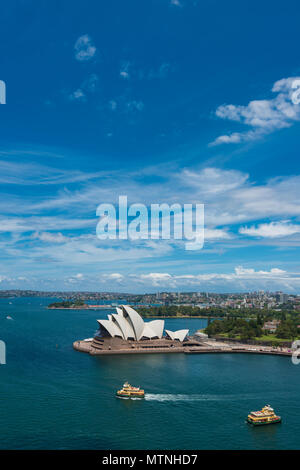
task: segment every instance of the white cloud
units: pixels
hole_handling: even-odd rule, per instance
[[[103,280],[109,282],[109,281],[118,283],[122,283],[123,279],[124,281],[124,276],[122,274],[118,273],[112,273],[110,274],[103,274],[101,277]]]
[[[79,273],[74,276],[76,279],[82,280],[84,277],[82,273]]]
[[[248,174],[242,173],[240,171],[232,170],[225,170],[217,168],[210,167],[204,168],[199,171],[192,169],[184,169],[176,175],[182,185],[186,185],[193,188],[193,190],[200,190],[203,196],[214,197],[219,194],[223,194],[238,188],[242,186],[248,179]]]
[[[143,274],[137,277],[137,280],[144,282],[153,286],[158,287],[163,285],[167,285],[171,287],[174,287],[176,283],[171,275],[167,273],[151,273],[147,274]]]
[[[129,79],[129,73],[123,70],[120,71],[120,76],[125,79]]]
[[[96,48],[93,43],[92,40],[88,34],[87,34],[80,36],[77,40],[74,46],[75,52],[75,57],[77,60],[82,62],[91,60],[94,57],[96,53]]]
[[[172,203],[205,203],[205,224],[207,240],[231,238],[228,225],[247,223],[266,219],[300,217],[300,196],[299,192],[300,176],[274,178],[262,184],[258,185],[252,182],[248,174],[233,170],[224,170],[219,168],[189,169],[178,170],[162,167],[146,168],[142,171],[121,171],[90,173],[85,173],[74,170],[65,171],[41,166],[12,163],[7,164],[0,162],[0,181],[22,184],[64,184],[63,188],[47,197],[41,197],[38,192],[33,199],[28,198],[24,201],[15,197],[3,195],[0,204],[1,213],[9,215],[1,218],[0,231],[24,232],[29,231],[49,231],[96,226],[97,220],[95,213],[97,205],[104,202],[117,203],[117,196],[120,192],[120,188],[125,188],[129,204],[137,201],[137,193],[140,201],[147,205],[164,202]],[[54,216],[42,215],[50,210],[67,211],[68,216],[56,214]],[[285,223],[283,229],[287,235],[296,228],[292,225]],[[253,233],[254,227],[241,227],[240,234]],[[272,230],[280,228],[277,222],[271,226]],[[144,177],[152,182],[145,184]],[[260,226],[260,233],[267,228]],[[74,188],[73,183],[82,183]],[[10,214],[20,214],[20,218],[15,216]],[[86,214],[90,214],[90,219],[86,219]],[[163,182],[159,179],[163,175]],[[29,218],[23,215],[30,214]]]
[[[282,270],[278,268],[273,268],[269,271],[262,271],[264,270],[256,271],[252,268],[248,269],[240,266],[235,268],[235,276],[238,277],[242,277],[247,279],[250,278],[257,278],[268,276],[266,277],[271,277],[286,276],[287,274],[285,270]]]
[[[290,127],[296,122],[300,120],[300,106],[293,103],[292,97],[295,90],[291,86],[299,77],[291,77],[275,82],[271,92],[278,94],[274,98],[262,100],[254,100],[249,102],[247,106],[239,105],[222,105],[217,108],[216,115],[222,119],[226,119],[247,125],[250,129],[244,132],[234,132],[228,135],[221,135],[210,145],[217,145],[225,143],[237,143],[254,140],[279,129]]]
[[[109,275],[108,278],[111,279],[120,280],[124,278],[124,276],[122,274],[118,273],[113,273]]]
[[[124,61],[121,63],[120,74],[120,75],[123,79],[128,80],[130,77],[129,69],[131,65],[129,61]]]
[[[54,233],[48,232],[42,232],[40,233],[36,232],[33,236],[33,238],[37,238],[42,241],[52,243],[63,243],[68,241],[68,238],[63,235],[62,233],[58,232]]]
[[[225,273],[221,272],[190,274],[171,274],[168,272],[155,272],[136,274],[129,274],[125,275],[120,273],[101,274],[99,277],[92,275],[86,278],[81,275],[70,276],[68,282],[76,282],[85,279],[89,282],[94,283],[99,282],[109,286],[110,290],[114,290],[121,286],[132,291],[132,284],[136,285],[135,292],[142,286],[143,289],[150,289],[153,287],[159,290],[168,289],[173,289],[206,290],[211,289],[213,290],[224,289],[228,292],[242,290],[246,291],[260,288],[264,288],[277,290],[285,286],[292,291],[300,287],[300,273],[290,273],[285,270],[278,268],[272,268],[268,270],[259,270],[238,266],[231,272]]]
[[[178,274],[170,274],[170,272],[155,272],[136,274],[121,273],[99,274],[89,271],[87,276],[81,273],[70,275],[62,280],[57,278],[56,274],[57,268],[53,271],[55,277],[48,279],[48,288],[51,288],[51,282],[71,284],[82,287],[84,281],[90,290],[99,289],[99,284],[103,286],[102,289],[119,290],[122,286],[122,290],[134,292],[145,291],[150,291],[154,288],[160,291],[170,289],[180,290],[207,291],[213,292],[214,291],[233,292],[242,291],[247,292],[253,290],[264,289],[273,291],[278,290],[285,290],[291,292],[298,292],[300,287],[300,272],[289,272],[280,268],[276,267],[269,269],[256,269],[240,266],[236,266],[232,272],[209,272]],[[0,282],[5,282],[14,285],[16,281],[25,281],[29,283],[33,281],[34,277],[27,277],[21,276],[20,279],[1,275]],[[52,266],[48,264],[49,272]],[[42,282],[46,282],[45,278]]]
[[[71,284],[75,284],[80,283],[80,282],[85,280],[85,278],[83,274],[82,273],[78,273],[72,276],[71,276],[64,281]]]
[[[57,216],[33,216],[31,217],[0,217],[0,232],[8,232],[15,233],[30,232],[34,231],[39,232],[41,229],[41,227],[46,228],[53,231],[60,230],[64,230],[81,229],[89,227],[93,227],[96,223],[98,219],[84,219],[79,217],[73,219]]]
[[[256,270],[252,268],[245,268],[238,265],[233,272],[225,273],[220,272],[216,273],[183,274],[179,275],[171,274],[167,272],[154,272],[139,274],[132,274],[128,276],[128,285],[132,285],[133,282],[144,287],[149,289],[151,286],[160,290],[167,289],[184,289],[184,288],[196,290],[216,290],[221,289],[229,292],[242,290],[243,291],[255,290],[263,288],[276,290],[284,288],[293,291],[300,288],[300,273],[291,273],[279,268],[272,268],[269,270]]]
[[[72,101],[86,101],[86,96],[84,92],[80,89],[78,89],[69,95],[69,99]]]
[[[4,184],[27,185],[46,185],[53,184],[57,185],[71,183],[78,183],[101,177],[107,175],[107,173],[102,171],[92,173],[84,172],[77,170],[65,170],[62,168],[55,168],[41,164],[33,163],[27,161],[23,162],[20,161],[21,158],[16,151],[13,156],[17,159],[12,158],[9,160],[0,160],[0,182]],[[48,156],[47,153],[38,152],[37,157],[41,160]],[[60,155],[51,155],[51,156],[60,158]],[[26,157],[26,152],[23,153]]]
[[[171,279],[172,277],[170,274],[166,273],[148,273],[150,274],[142,275],[141,274],[141,279],[150,279],[154,281],[155,282],[163,281]]]
[[[209,240],[226,239],[230,239],[231,237],[231,236],[226,230],[220,229],[213,229],[205,228],[204,231],[205,240]]]
[[[70,101],[76,101],[85,102],[87,99],[87,94],[91,93],[95,93],[97,89],[99,80],[98,76],[95,74],[90,74],[83,82],[80,87],[70,94],[69,95],[68,97]]]
[[[98,220],[95,213],[97,205],[104,202],[117,203],[121,188],[125,188],[129,203],[142,202],[148,206],[153,203],[205,203],[205,247],[199,254],[205,260],[205,252],[217,254],[221,264],[223,259],[219,255],[225,251],[237,248],[258,245],[270,245],[282,248],[300,245],[297,223],[285,221],[300,218],[300,176],[289,176],[274,178],[258,185],[246,173],[218,168],[195,168],[178,169],[168,165],[123,171],[119,170],[107,172],[85,173],[74,170],[58,170],[42,166],[10,161],[1,165],[0,180],[24,184],[46,184],[42,191],[30,192],[26,198],[18,197],[13,188],[10,195],[1,194],[0,207],[2,215],[0,219],[0,247],[2,254],[9,262],[10,270],[22,268],[25,275],[30,270],[35,273],[38,265],[48,273],[49,266],[64,266],[64,270],[80,271],[85,274],[96,270],[100,265],[105,273],[109,269],[125,278],[106,278],[108,288],[116,281],[127,290],[132,290],[127,274],[132,266],[139,271],[146,268],[145,278],[134,278],[140,286],[156,284],[158,289],[164,284],[176,287],[192,285],[198,286],[208,282],[212,289],[215,285],[231,290],[238,278],[229,274],[207,273],[197,276],[187,273],[184,278],[176,278],[169,273],[170,267],[177,263],[177,270],[186,256],[182,240],[105,241],[101,243],[96,237],[95,231]],[[255,285],[249,286],[240,272],[237,285],[246,290]],[[273,222],[267,226],[259,222],[273,219],[284,222]],[[57,182],[58,187],[51,186],[47,192],[47,179],[53,184]],[[276,229],[277,237],[267,236]],[[257,239],[242,239],[247,234]],[[159,272],[162,268],[166,270],[162,278]],[[266,279],[260,274],[254,278]],[[287,281],[285,275],[281,289]],[[295,234],[291,239],[291,231]],[[239,227],[233,228],[232,223]]]
[[[242,227],[239,229],[239,233],[250,236],[268,238],[286,237],[300,232],[300,225],[293,224],[286,222],[273,222],[261,224],[257,226],[246,227]]]
[[[134,66],[134,64],[128,61],[122,61],[120,69],[120,75],[123,79],[127,80],[131,79],[138,80],[143,80],[162,79],[166,78],[168,74],[172,68],[170,63],[166,62],[162,62],[160,65],[156,65],[150,68],[142,66]]]
[[[182,7],[182,3],[178,0],[170,0],[170,4],[178,7]]]
[[[11,256],[10,269],[19,269],[23,268],[35,270],[38,262],[42,261],[47,263],[46,269],[49,270],[49,262],[53,262],[56,266],[60,265],[65,271],[78,269],[79,265],[83,273],[88,273],[100,269],[102,270],[116,266],[127,269],[129,265],[139,263],[146,259],[159,259],[173,249],[168,244],[153,243],[148,245],[147,241],[143,243],[130,244],[124,240],[124,244],[109,242],[105,245],[98,240],[94,234],[76,236],[70,236],[64,241],[57,246],[58,241],[52,240],[46,243],[32,243],[33,238],[29,236],[18,237],[14,242],[0,242],[0,248],[3,256]],[[123,274],[115,272],[105,279],[108,281],[116,281],[121,282]],[[28,241],[30,244],[30,257],[28,257],[28,250],[24,249],[24,244]]]

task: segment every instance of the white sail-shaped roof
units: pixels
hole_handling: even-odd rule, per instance
[[[179,330],[175,331],[165,330],[168,336],[173,340],[178,340],[182,342],[183,342],[187,335],[188,335],[189,331],[188,329],[182,329],[184,330]]]
[[[113,324],[118,327],[122,334],[122,338],[124,339],[128,339],[126,338],[125,338],[124,334],[124,330],[119,323],[116,317],[118,317],[118,315],[114,314],[108,316],[111,318],[108,320],[112,321]]]
[[[177,339],[182,342],[183,342],[187,335],[188,335],[189,331],[188,329],[183,329],[181,330],[177,330],[175,333],[175,339]]]
[[[116,314],[112,314],[113,317],[116,323],[117,323],[123,334],[123,337],[125,340],[130,339],[135,339],[135,334],[133,329],[131,325],[128,321],[123,315],[123,313],[121,309],[117,309],[117,310],[121,310],[121,313]]]
[[[97,320],[97,321],[100,325],[101,326],[105,328],[105,329],[110,335],[112,337],[118,336],[123,337],[123,333],[122,332],[116,323],[111,320]]]
[[[122,308],[116,307],[117,313],[108,315],[108,320],[97,320],[100,326],[102,326],[108,333],[112,337],[118,336],[126,340],[139,340],[142,338],[152,339],[157,338],[161,339],[163,336],[164,324],[164,320],[153,320],[145,323],[140,315],[132,308],[128,306],[122,306]],[[189,330],[181,330],[185,332]],[[174,332],[170,332],[171,336]]]
[[[155,320],[145,323],[145,326],[149,326],[153,331],[156,334],[154,335],[160,339],[161,339],[163,335],[164,325],[164,320]]]
[[[135,310],[128,306],[122,305],[124,317],[127,318],[127,315],[128,316],[131,322],[135,335],[135,339],[138,340],[142,337],[144,328],[144,322],[142,318]]]
[[[172,340],[176,339],[174,337],[174,334],[175,332],[165,329],[167,330],[165,330],[168,337],[169,336]]]
[[[150,326],[146,322],[144,329],[143,328],[142,338],[151,339],[157,337],[157,336],[154,330],[152,330]]]

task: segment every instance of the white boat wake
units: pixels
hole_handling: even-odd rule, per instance
[[[236,395],[215,395],[193,394],[189,395],[185,394],[151,394],[145,393],[145,400],[150,401],[156,401],[163,402],[170,401],[174,402],[183,401],[187,402],[188,401],[224,401],[229,400],[231,401],[237,398]],[[249,395],[244,397],[239,395],[239,399],[245,399],[245,400],[249,399]]]

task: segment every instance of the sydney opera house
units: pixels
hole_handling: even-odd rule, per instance
[[[72,343],[75,349],[95,355],[100,354],[131,353],[156,352],[181,352],[186,345],[191,345],[191,341],[188,337],[189,330],[185,329],[176,331],[164,330],[164,320],[154,320],[145,322],[141,316],[132,307],[125,305],[116,308],[116,313],[109,314],[106,319],[97,320],[99,328],[94,338],[90,338]]]

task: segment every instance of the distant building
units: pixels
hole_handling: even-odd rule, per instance
[[[206,340],[208,339],[208,335],[204,333],[200,332],[196,332],[194,336],[195,336],[199,339],[202,340]]]
[[[273,321],[265,322],[262,329],[266,331],[272,332],[272,333],[276,331],[278,326],[279,326],[280,322],[280,320],[271,320]]]
[[[283,293],[280,293],[279,300],[279,302],[283,304],[288,302],[288,295]]]

